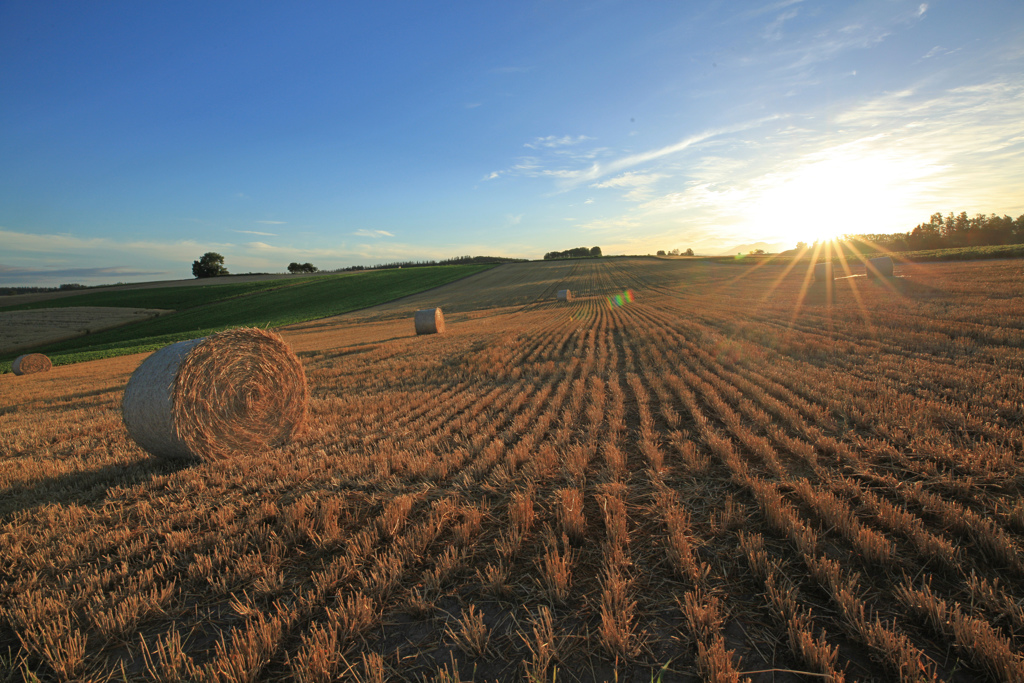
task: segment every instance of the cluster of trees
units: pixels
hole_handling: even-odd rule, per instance
[[[694,256],[693,248],[689,248],[682,252],[677,248],[671,250],[667,252],[664,250],[658,250],[657,253],[658,256],[662,256],[671,255],[676,256],[680,255],[689,256]]]
[[[307,263],[300,264],[296,262],[291,262],[288,266],[289,273],[316,273],[319,269],[311,263],[307,262]]]
[[[198,260],[193,262],[192,267],[192,271],[195,278],[205,278],[230,274],[224,265],[224,256],[215,252],[207,252]]]
[[[845,235],[844,239],[856,245],[863,244],[866,249],[870,243],[892,251],[910,251],[977,246],[1024,244],[1024,214],[1014,220],[1008,214],[1000,217],[993,213],[989,217],[979,213],[970,219],[966,211],[956,215],[951,212],[945,217],[939,212],[932,215],[929,223],[921,223],[909,232],[889,234],[865,234]]]
[[[579,247],[562,251],[553,251],[549,252],[544,255],[544,260],[549,260],[573,258],[600,257],[603,255],[600,246],[595,246],[591,248]]]

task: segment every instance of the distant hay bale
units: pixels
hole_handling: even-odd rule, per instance
[[[45,355],[39,353],[23,354],[16,358],[12,364],[12,370],[15,375],[22,375],[48,372],[52,366],[51,360]]]
[[[557,295],[557,301],[572,301],[572,295],[571,290],[567,289],[562,290],[558,290]]]
[[[153,455],[168,458],[212,460],[238,454],[252,453],[285,444],[305,428],[308,397],[306,377],[301,363],[281,337],[269,331],[252,328],[240,328],[166,346],[147,358],[132,375],[125,390],[122,405],[123,419],[129,433],[139,446]]]
[[[833,263],[829,262],[816,264],[814,267],[814,277],[815,281],[830,281],[834,279],[834,274]]]
[[[416,335],[441,333],[445,333],[445,326],[443,314],[441,308],[429,308],[416,311],[414,319],[415,325]]]
[[[894,265],[893,261],[889,256],[870,259],[868,262],[867,273],[869,277],[892,277],[894,272]]]

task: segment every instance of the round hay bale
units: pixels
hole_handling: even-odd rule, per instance
[[[302,431],[306,422],[308,391],[303,366],[282,338],[276,334],[262,329],[240,328],[197,339],[180,342],[164,347],[147,358],[132,375],[125,390],[122,405],[123,419],[130,435],[141,448],[158,457],[210,460],[259,451],[286,443]]]
[[[814,277],[815,281],[830,281],[834,279],[834,271],[832,262],[818,263],[814,267]]]
[[[445,333],[445,326],[443,314],[441,308],[429,308],[416,311],[414,318],[416,335],[440,333]]]
[[[893,261],[889,256],[873,258],[868,261],[867,273],[869,277],[892,277],[894,272],[894,265]]]
[[[557,301],[572,301],[572,295],[571,290],[567,289],[557,291]]]
[[[15,375],[22,375],[48,372],[52,366],[51,360],[45,355],[39,353],[23,354],[16,358],[12,364],[12,370]]]

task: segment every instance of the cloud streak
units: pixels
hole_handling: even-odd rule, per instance
[[[572,136],[557,136],[551,135],[549,136],[536,138],[532,141],[524,144],[525,147],[533,149],[551,149],[575,145],[594,139],[584,135]]]
[[[353,235],[361,237],[367,237],[377,239],[384,237],[394,237],[394,234],[390,232],[382,230],[360,229],[352,233]]]
[[[35,281],[43,278],[53,282],[59,279],[74,278],[94,280],[99,279],[149,277],[154,278],[168,275],[166,271],[132,269],[127,267],[64,268],[60,269],[20,268],[6,266],[0,263],[0,281]]]
[[[230,231],[237,233],[264,236],[279,236],[275,233],[264,232],[258,231],[240,230],[230,229]]]

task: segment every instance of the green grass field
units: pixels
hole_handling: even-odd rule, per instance
[[[383,303],[457,280],[493,267],[489,265],[451,265],[327,275],[296,280],[123,291],[82,295],[40,303],[66,305],[72,300],[79,306],[126,306],[148,308],[168,308],[168,302],[185,300],[190,307],[156,318],[41,347],[32,351],[47,354],[55,365],[59,365],[154,350],[173,342],[200,337],[229,328],[244,326],[276,327],[340,314]],[[8,372],[18,353],[0,357],[0,372]],[[194,291],[197,296],[182,297],[170,289]],[[9,307],[1,310],[17,310],[24,307]],[[106,303],[95,303],[97,296]]]
[[[305,277],[293,279],[280,279],[226,284],[214,278],[204,285],[164,287],[113,291],[102,290],[36,302],[10,306],[0,307],[0,311],[11,311],[90,306],[169,309],[178,311],[234,297],[250,295],[268,290],[295,286],[310,282],[314,278]]]

